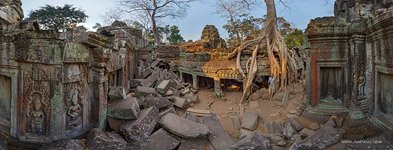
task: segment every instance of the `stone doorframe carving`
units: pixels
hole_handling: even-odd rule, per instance
[[[17,122],[17,118],[18,118],[17,114],[18,112],[17,108],[18,84],[18,67],[5,66],[0,66],[0,75],[6,76],[10,78],[11,78],[11,94],[10,115],[10,129],[9,134],[14,137],[18,136],[17,135],[17,126],[18,128]]]
[[[380,100],[378,98],[378,93],[380,92],[381,88],[379,85],[381,84],[380,74],[390,75],[393,76],[393,68],[387,68],[382,66],[378,64],[376,65],[375,66],[374,86],[374,90],[375,88],[374,95],[374,110],[373,115],[376,116],[380,115],[382,112],[382,111],[379,106],[379,102]]]
[[[321,83],[320,78],[321,68],[326,67],[328,67],[341,68],[342,70],[344,80],[348,77],[348,73],[345,66],[347,65],[347,60],[322,60],[324,61],[318,60],[317,63],[317,69],[318,75],[317,79],[318,81],[318,85],[317,89],[318,89],[318,93],[317,93],[319,98],[318,103],[320,102],[321,97],[320,93],[321,93],[319,90],[321,89],[320,85]],[[346,84],[342,87],[346,89],[348,85]],[[345,103],[342,99],[343,103],[344,105],[346,102]],[[344,95],[346,94],[345,92]]]

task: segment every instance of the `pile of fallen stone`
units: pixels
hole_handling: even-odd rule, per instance
[[[167,69],[157,67],[160,62],[151,64],[150,69],[145,69],[140,72],[139,76],[143,78],[134,80],[130,86],[132,88],[131,93],[127,95],[123,87],[110,87],[108,95],[109,98],[107,110],[108,125],[109,129],[105,131],[96,128],[91,130],[85,139],[75,139],[57,142],[43,147],[42,149],[72,149],[76,150],[89,149],[99,150],[120,149],[138,150],[142,149],[151,150],[170,150],[174,149],[183,150],[195,149],[200,150],[222,150],[231,149],[236,150],[257,149],[281,149],[291,143],[292,149],[315,148],[325,148],[340,139],[341,133],[329,123],[317,131],[315,131],[305,128],[294,118],[289,118],[289,123],[277,124],[273,122],[267,122],[269,134],[261,134],[253,131],[257,128],[259,118],[257,113],[246,113],[242,120],[241,124],[238,125],[242,132],[242,135],[239,141],[234,140],[223,128],[217,115],[207,110],[201,110],[187,107],[191,104],[197,102],[198,98],[196,94],[196,90],[192,88],[190,84],[179,82],[177,75]]]
[[[315,123],[310,124],[306,127],[302,125],[299,121],[297,117],[289,116],[287,122],[279,122],[269,121],[266,125],[268,134],[264,135],[271,140],[272,148],[277,150],[286,148],[289,146],[291,150],[312,149],[325,149],[332,145],[337,144],[341,140],[342,132],[339,128],[342,126],[342,118],[333,120],[332,118],[325,124],[321,126],[319,124]]]
[[[266,149],[270,147],[270,140],[260,134],[254,132],[249,134],[237,142],[228,134],[224,130],[217,115],[207,110],[189,109],[181,116],[173,111],[161,115],[158,108],[153,106],[140,111],[138,110],[129,111],[128,113],[135,113],[134,116],[138,116],[136,120],[125,121],[119,124],[116,130],[108,132],[96,128],[91,130],[87,135],[86,139],[80,140],[75,139],[57,142],[43,147],[42,149],[64,149],[83,150],[84,148],[98,150],[120,150],[124,149],[133,150],[170,150],[174,149],[183,150],[188,150],[193,149],[202,150],[247,149]]]
[[[237,142],[228,134],[224,130],[217,115],[207,110],[203,110],[188,108],[189,104],[197,102],[198,98],[194,91],[189,84],[179,82],[177,79],[162,78],[163,80],[156,78],[153,84],[150,86],[139,84],[132,90],[135,92],[127,95],[124,89],[120,87],[111,87],[108,94],[109,100],[107,110],[107,114],[109,129],[105,131],[96,128],[91,130],[85,139],[81,140],[71,140],[56,142],[41,149],[74,149],[76,150],[85,148],[97,150],[120,149],[141,150],[139,149],[154,150],[169,150],[173,149],[184,150],[194,149],[203,150],[207,149],[211,150],[232,149],[264,149],[270,147],[270,141],[260,134],[255,133],[251,133],[238,142]],[[153,70],[153,74],[160,71]],[[140,82],[149,78],[148,77],[139,81]],[[181,111],[183,115],[179,115]]]

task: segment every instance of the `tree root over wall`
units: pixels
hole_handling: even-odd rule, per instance
[[[277,27],[277,18],[275,5],[274,0],[265,0],[267,8],[267,19],[265,23],[266,25],[259,37],[249,41],[245,42],[228,55],[228,59],[232,59],[236,56],[237,67],[239,71],[243,78],[243,95],[240,104],[241,104],[250,97],[252,91],[252,87],[253,81],[258,71],[258,67],[257,56],[262,54],[258,54],[258,51],[262,50],[266,50],[269,62],[271,75],[276,78],[276,84],[279,90],[286,90],[287,85],[294,81],[296,77],[296,66],[295,61],[290,55],[284,39],[281,35]],[[246,66],[246,72],[241,68],[240,61],[241,56],[243,50],[251,48],[253,50],[252,55],[250,59],[251,63]]]

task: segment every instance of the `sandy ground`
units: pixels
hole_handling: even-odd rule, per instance
[[[231,119],[228,114],[230,108],[232,107],[234,111],[238,112],[239,116],[242,117],[245,112],[255,112],[259,113],[260,119],[259,118],[258,128],[256,131],[263,133],[267,133],[267,130],[265,126],[266,122],[272,121],[279,122],[286,122],[289,110],[296,110],[301,104],[303,100],[305,94],[303,93],[296,95],[291,95],[287,107],[283,108],[277,104],[282,103],[279,101],[263,99],[261,98],[256,100],[259,104],[259,108],[250,108],[249,102],[243,105],[245,111],[240,111],[243,109],[239,104],[242,94],[242,92],[225,92],[225,96],[227,100],[224,101],[219,98],[214,98],[212,90],[204,89],[200,89],[198,92],[199,99],[198,103],[193,104],[192,108],[202,109],[206,109],[216,113],[219,117],[223,127],[232,137],[238,138],[240,134],[238,130],[233,127]],[[299,116],[299,120],[302,125],[307,126],[311,121],[305,118]],[[215,102],[210,106],[210,110],[207,106],[211,101]]]

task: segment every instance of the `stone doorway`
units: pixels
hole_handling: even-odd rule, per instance
[[[11,94],[12,81],[10,77],[2,75],[0,75],[0,131],[2,132],[9,133],[10,131],[11,112],[11,108],[12,92]]]
[[[199,79],[199,87],[201,88],[210,89],[214,88],[214,79],[212,78],[200,76]]]
[[[345,92],[345,86],[344,75],[342,69],[342,67],[321,67],[320,70],[320,99],[322,100],[326,100],[331,101],[329,100],[338,101],[342,101],[343,96]]]
[[[230,91],[241,91],[243,90],[243,86],[242,82],[232,79],[222,79],[221,82],[221,86],[222,90],[227,91],[227,92]]]
[[[378,99],[380,110],[385,114],[393,115],[393,75],[391,75],[380,73],[379,76],[380,82],[379,84],[380,88],[378,94]]]
[[[192,85],[193,83],[192,75],[191,74],[183,73],[183,81],[186,83],[188,83]]]

